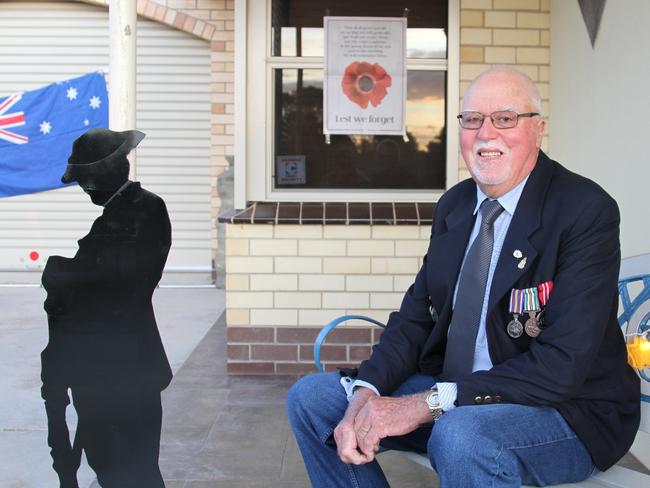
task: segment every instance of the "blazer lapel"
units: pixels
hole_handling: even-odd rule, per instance
[[[532,265],[538,254],[537,249],[530,243],[529,238],[533,232],[539,228],[541,220],[541,213],[545,197],[553,172],[552,163],[544,153],[540,151],[537,163],[525,185],[504,241],[492,282],[487,313],[490,314],[496,304],[513,286],[516,282]],[[517,249],[521,252],[521,258],[515,258],[514,254]]]
[[[460,202],[453,211],[446,216],[445,221],[447,232],[437,237],[435,264],[431,268],[436,277],[435,282],[446,285],[445,299],[439,312],[440,319],[443,323],[451,310],[453,299],[453,294],[468,240],[474,224],[474,218],[473,211],[476,205],[476,187],[471,186],[472,191],[458,201]]]

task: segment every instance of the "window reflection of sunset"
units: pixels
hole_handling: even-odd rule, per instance
[[[440,143],[441,130],[445,127],[445,76],[443,72],[425,71],[417,71],[413,70],[408,72],[408,82],[406,108],[406,127],[407,131],[417,144],[418,150],[426,151],[429,143]],[[302,88],[311,87],[322,89],[323,85],[323,71],[319,69],[303,69]],[[283,93],[295,95],[297,80],[297,70],[285,69],[282,72]],[[367,139],[367,136],[362,136],[358,138],[352,137],[356,144],[360,144],[360,140]]]
[[[408,140],[399,135],[334,135],[326,139],[323,133],[324,71],[319,65],[324,55],[323,7],[317,2],[301,0],[271,0],[271,48],[267,62],[273,71],[271,92],[274,100],[273,159],[285,155],[300,155],[304,157],[306,181],[299,185],[283,183],[274,175],[275,189],[407,190],[443,189],[446,181],[446,66],[444,62],[447,56],[447,0],[411,0],[408,5],[397,2],[331,0],[326,4],[333,17],[364,17],[368,12],[377,17],[400,17],[405,7],[410,8],[406,34],[406,94],[392,86],[385,97],[397,105],[404,95],[405,124]],[[369,106],[363,114],[379,115],[385,107]],[[336,87],[341,85],[342,71],[330,80]],[[373,63],[378,60],[354,59],[353,61]],[[402,74],[389,72],[393,81]],[[340,106],[353,113],[355,107]]]
[[[296,36],[298,29],[294,27],[280,27],[280,55],[291,57],[295,56],[312,57],[319,57],[324,55],[324,32],[322,28],[304,27],[299,28],[301,36],[300,46],[297,46]],[[447,37],[444,29],[422,28],[407,28],[407,57],[413,59],[444,59],[447,51]],[[298,55],[298,48],[301,49]]]
[[[415,100],[407,100],[406,111],[406,119],[407,131],[415,138],[419,150],[426,150],[427,146],[430,142],[440,142],[440,132],[444,126],[445,116],[445,103],[444,98],[429,96]]]
[[[416,28],[409,28],[407,31],[407,57],[424,59],[425,58],[433,59],[438,58],[444,59],[446,55],[447,45],[447,37],[444,29]]]

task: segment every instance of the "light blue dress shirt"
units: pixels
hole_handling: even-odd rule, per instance
[[[493,366],[489,354],[486,331],[486,323],[488,299],[494,274],[508,229],[527,180],[528,176],[515,187],[497,200],[504,209],[494,223],[494,240],[492,253],[476,341],[472,371],[489,370]],[[446,411],[453,409],[457,396],[457,388],[456,383],[450,382],[437,382],[441,407]],[[487,197],[477,185],[477,203],[473,213],[477,216],[469,239],[463,260],[463,266],[468,252],[479,231],[482,220],[481,215],[478,211],[481,204]],[[378,390],[373,385],[361,380],[349,382],[342,378],[341,383],[345,389],[349,400],[355,387],[362,386],[369,388],[378,395]],[[454,304],[458,287],[457,281],[454,293]]]

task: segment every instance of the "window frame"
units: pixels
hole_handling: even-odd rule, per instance
[[[365,201],[380,202],[424,202],[437,201],[445,189],[427,190],[327,189],[273,189],[275,168],[274,155],[274,122],[275,118],[274,81],[273,70],[278,69],[323,69],[324,57],[289,57],[271,56],[271,0],[236,0],[236,28],[240,29],[236,35],[235,92],[236,107],[235,114],[235,206],[243,209],[248,201],[263,201],[308,202],[312,201],[345,202]],[[407,59],[407,70],[447,71],[446,95],[447,99],[446,114],[447,139],[446,144],[446,188],[450,187],[458,181],[459,163],[458,132],[455,128],[455,118],[459,109],[459,0],[448,0],[448,44],[447,59]],[[242,62],[242,51],[247,54]],[[263,82],[263,90],[258,89]],[[263,145],[259,142],[262,135]]]

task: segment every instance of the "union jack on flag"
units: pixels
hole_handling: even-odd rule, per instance
[[[83,76],[48,85],[38,89],[0,97],[0,197],[4,197],[37,192],[65,186],[61,181],[74,140],[91,128],[108,128],[108,97],[103,74],[92,73]]]
[[[28,138],[8,131],[7,129],[25,125],[25,120],[24,113],[22,112],[7,113],[11,107],[21,100],[22,96],[22,93],[18,93],[6,98],[0,105],[0,139],[1,139],[18,144],[23,144],[28,142]]]

